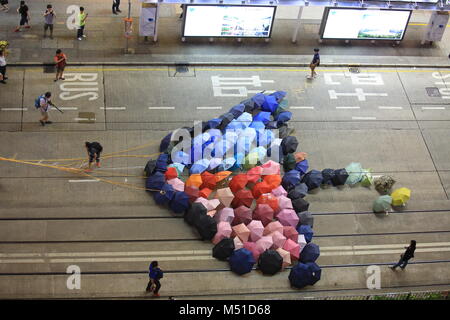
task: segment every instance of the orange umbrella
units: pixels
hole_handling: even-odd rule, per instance
[[[255,198],[259,198],[262,194],[270,193],[272,189],[267,182],[263,181],[264,182],[260,182],[255,185],[252,190],[253,195]]]
[[[185,184],[186,187],[191,187],[193,186],[199,188],[202,184],[202,179],[200,174],[194,174],[190,175]]]
[[[257,204],[266,204],[270,206],[274,212],[277,212],[279,207],[278,200],[274,195],[270,194],[262,194],[257,200]]]
[[[166,180],[169,180],[174,179],[178,177],[178,173],[175,167],[168,167],[166,172],[165,173]]]
[[[199,197],[202,197],[207,199],[210,195],[212,192],[212,190],[208,188],[205,188],[201,189],[199,193]]]
[[[216,180],[216,182],[219,182],[225,179],[230,176],[232,172],[230,171],[220,171],[215,174]]]
[[[248,182],[256,183],[261,177],[262,171],[263,170],[261,166],[257,166],[247,171]]]
[[[272,175],[268,175],[264,176],[263,181],[267,183],[271,188],[271,191],[279,186],[280,186],[282,180],[280,175],[279,174],[276,174]]]
[[[248,178],[246,174],[240,174],[233,176],[233,177],[231,181],[230,180],[229,186],[233,193],[235,193],[242,189],[246,186],[248,182]]]
[[[202,182],[202,188],[207,188],[212,190],[215,189],[217,181],[215,175],[207,171],[205,171],[201,174]]]
[[[296,162],[300,162],[306,159],[307,157],[307,153],[303,152],[297,152],[295,153],[294,154],[295,160]]]

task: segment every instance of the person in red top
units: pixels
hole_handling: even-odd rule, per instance
[[[56,62],[56,75],[55,82],[59,80],[59,79],[64,80],[66,79],[63,76],[64,70],[67,63],[67,58],[65,54],[60,50],[62,49],[58,49],[54,58],[55,64]]]

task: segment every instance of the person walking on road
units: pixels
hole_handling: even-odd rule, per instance
[[[7,66],[6,57],[6,49],[4,50],[0,50],[0,81],[2,84],[6,84],[6,79],[7,81],[8,77],[6,77],[6,64]]]
[[[120,4],[120,0],[113,0],[112,9],[113,14],[119,14],[116,12],[119,12],[120,14],[121,10],[119,8]]]
[[[85,35],[84,34],[84,30],[88,14],[84,11],[84,7],[80,7],[80,12],[78,17],[79,23],[79,27],[77,30],[77,36],[78,40],[81,40],[87,36]]]
[[[315,72],[315,68],[320,65],[320,60],[319,49],[317,48],[314,49],[314,54],[312,62],[310,63],[311,75],[306,78],[311,79],[317,77],[317,73]]]
[[[406,251],[402,254],[401,253],[400,259],[396,265],[389,267],[393,270],[394,270],[398,267],[399,267],[403,270],[406,266],[408,263],[409,259],[413,258],[416,247],[416,242],[415,240],[411,240],[410,245],[407,247],[405,247]]]
[[[30,14],[29,13],[29,9],[27,5],[26,6],[25,1],[20,1],[20,5],[17,11],[20,15],[20,20],[19,24],[14,31],[16,32],[20,32],[23,25],[24,26],[25,24],[25,28],[31,28],[30,22],[31,18]]]
[[[56,64],[56,77],[54,80],[54,82],[58,81],[59,79],[64,80],[65,80],[64,75],[63,75],[65,67],[67,63],[67,56],[60,50],[62,49],[57,49],[56,54],[54,58],[54,60]]]
[[[96,165],[99,169],[100,165],[100,155],[103,149],[103,148],[99,142],[85,142],[85,146],[88,154],[89,160],[89,164],[88,169],[84,170],[87,172],[91,172],[92,171],[91,167],[94,160],[96,161]]]
[[[41,125],[45,127],[45,124],[50,124],[53,122],[48,120],[48,113],[50,109],[50,106],[54,106],[54,105],[51,101],[51,92],[46,92],[45,94],[39,97],[39,107],[42,117],[40,120]]]
[[[0,5],[2,6],[1,10],[7,12],[9,11],[8,2],[8,0],[0,0]]]
[[[160,280],[163,276],[163,272],[158,266],[158,262],[156,261],[152,261],[149,267],[149,282],[146,289],[146,292],[153,292],[153,297],[159,297],[159,291],[161,287]]]
[[[47,35],[47,30],[50,29],[50,38],[53,39],[54,19],[56,18],[56,14],[55,14],[51,4],[49,4],[48,3],[47,8],[43,15],[44,17],[45,22],[44,25],[44,39]]]

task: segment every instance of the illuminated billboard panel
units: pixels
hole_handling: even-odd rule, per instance
[[[227,6],[205,5],[186,5],[183,35],[185,37],[242,37],[265,38],[270,37],[275,13],[275,7],[271,6]]]
[[[360,40],[366,39],[373,40],[402,40],[404,36],[411,13],[411,10],[384,10],[337,8],[329,8],[325,15],[324,24],[321,36],[324,39],[337,39]]]

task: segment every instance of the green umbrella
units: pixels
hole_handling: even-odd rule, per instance
[[[283,167],[285,172],[287,172],[295,169],[296,163],[295,158],[293,153],[288,153],[284,158],[283,163]]]
[[[373,210],[375,213],[386,212],[390,209],[392,201],[392,197],[388,195],[383,195],[374,201],[373,206]]]
[[[362,177],[361,182],[361,186],[368,187],[370,187],[373,183],[373,177],[371,173],[372,169],[363,169]]]
[[[349,175],[346,181],[346,184],[353,185],[361,181],[363,170],[360,163],[352,162],[345,168],[347,172]]]
[[[257,166],[259,158],[259,154],[256,152],[250,152],[244,159],[244,170],[248,170],[256,166]]]
[[[186,166],[180,163],[173,163],[167,166],[169,167],[173,167],[175,168],[177,172],[179,177],[181,177],[183,173],[183,171],[185,167]]]

